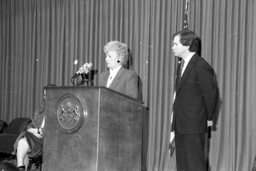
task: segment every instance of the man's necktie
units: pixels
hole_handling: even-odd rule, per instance
[[[184,66],[185,61],[183,59],[180,63],[180,67],[179,76],[179,80],[180,80],[182,75],[182,71]]]
[[[185,61],[184,60],[180,60],[182,61],[179,61],[178,65],[177,72],[176,84],[179,82],[182,75],[182,71],[184,66]]]

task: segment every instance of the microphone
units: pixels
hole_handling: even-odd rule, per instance
[[[72,77],[72,79],[78,77],[78,76],[83,74],[87,74],[91,71],[93,64],[91,63],[86,63],[80,67],[76,73],[75,71],[75,73]]]

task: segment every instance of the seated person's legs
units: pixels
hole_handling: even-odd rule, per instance
[[[16,153],[17,161],[17,167],[24,166],[27,168],[28,166],[29,161],[28,154],[29,150],[30,152],[30,148],[26,138],[24,138],[26,137],[22,138],[18,141],[17,150],[17,155]]]

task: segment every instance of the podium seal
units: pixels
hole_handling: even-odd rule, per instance
[[[59,98],[59,99],[56,105],[56,117],[59,128],[64,131],[69,133],[77,131],[81,126],[83,122],[84,118],[84,110],[81,102],[78,97],[75,96],[71,94],[66,94]]]

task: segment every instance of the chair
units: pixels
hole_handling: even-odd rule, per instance
[[[7,123],[5,121],[1,120],[0,121],[0,134],[3,133],[7,126]]]
[[[33,164],[37,170],[38,169],[40,171],[42,170],[42,164],[43,158],[41,157],[43,157],[41,154],[40,156],[33,158],[29,158],[29,163],[28,167],[30,170]]]
[[[0,134],[0,153],[1,153],[8,156],[8,155],[11,156],[14,149],[13,146],[15,142],[17,137],[18,137],[20,133],[26,130],[28,125],[31,123],[31,119],[29,118],[24,118],[20,117],[22,118],[16,118],[11,121],[7,126],[3,133]]]
[[[33,121],[29,118],[16,118],[9,123],[6,128],[2,134],[0,134],[0,155],[2,159],[12,159],[16,157],[11,153],[14,151],[14,144],[17,138],[20,134],[21,133],[27,129],[27,126]],[[41,170],[42,160],[42,155],[35,158],[29,158],[29,169],[31,168],[33,164],[40,170]]]

